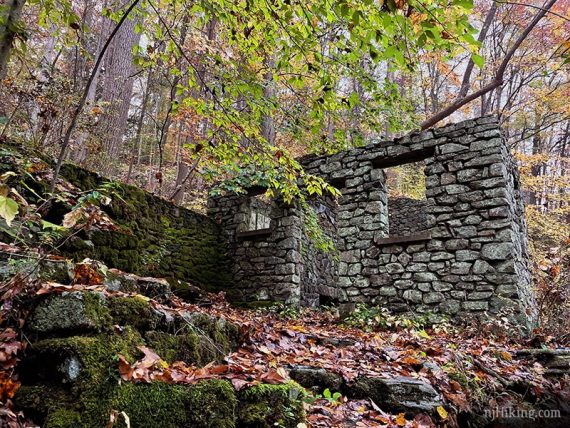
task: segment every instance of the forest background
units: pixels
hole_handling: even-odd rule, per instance
[[[0,138],[44,152],[58,160],[56,170],[67,159],[112,178],[139,186],[185,207],[203,211],[208,192],[239,190],[254,183],[268,186],[271,194],[289,199],[330,190],[324,182],[304,174],[294,158],[310,153],[329,153],[399,136],[411,130],[488,114],[498,114],[509,145],[518,160],[524,189],[536,281],[543,321],[556,325],[568,310],[570,267],[570,73],[570,2],[566,0],[535,1],[443,0],[306,0],[215,0],[5,0],[0,7]],[[422,165],[418,164],[397,168],[391,175],[392,193],[422,198]]]

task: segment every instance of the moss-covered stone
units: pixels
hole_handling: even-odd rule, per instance
[[[237,402],[236,395],[230,383],[223,380],[207,380],[194,385],[171,385],[158,382],[150,384],[118,383],[116,381],[105,390],[98,390],[98,400],[91,394],[83,393],[74,397],[59,386],[23,386],[16,396],[16,402],[19,407],[26,409],[28,414],[44,428],[100,428],[106,426],[113,411],[123,412],[129,417],[130,426],[140,428],[177,428],[181,427],[196,428],[218,427],[223,428],[235,428],[237,419],[236,412]],[[126,427],[123,417],[118,417],[113,427]]]
[[[229,322],[222,318],[216,318],[204,313],[194,313],[188,312],[182,318],[177,321],[178,328],[187,329],[197,334],[198,338],[198,353],[203,361],[218,361],[228,354],[235,350],[239,341],[239,328],[234,324]]]
[[[153,310],[147,301],[139,297],[135,296],[133,297],[113,297],[108,300],[109,311],[114,323],[123,326],[129,325],[141,331],[146,331],[155,329],[162,317],[160,314]]]
[[[161,358],[170,364],[176,361],[183,361],[189,364],[194,364],[198,366],[202,366],[210,362],[207,356],[202,357],[199,352],[199,340],[197,334],[190,331],[177,335],[167,333],[158,331],[150,331],[145,334],[145,338],[148,347],[152,348]]]
[[[36,343],[28,348],[26,357],[20,364],[20,376],[24,386],[19,390],[14,399],[17,406],[29,412],[42,426],[49,427],[47,423],[50,419],[58,421],[58,426],[78,426],[72,424],[62,425],[60,409],[64,409],[81,415],[81,426],[90,427],[101,427],[107,424],[110,412],[110,401],[118,383],[118,355],[123,355],[129,362],[133,362],[138,358],[140,353],[136,348],[144,343],[139,333],[127,326],[121,333],[111,333],[88,337],[78,336],[48,339]],[[54,414],[60,414],[56,419]]]
[[[56,294],[43,298],[34,309],[27,325],[31,332],[40,335],[69,334],[81,332],[99,332],[110,326],[111,320],[108,309],[105,304],[105,300],[104,296],[98,293],[86,292],[72,292],[68,293]]]
[[[114,183],[114,191],[120,197],[114,197],[111,204],[102,208],[119,227],[118,231],[90,230],[68,240],[61,248],[62,253],[77,261],[87,257],[101,261],[112,267],[143,276],[172,277],[191,282],[213,291],[230,290],[231,280],[218,225],[209,217],[174,205],[139,188],[121,183]],[[8,178],[8,184],[17,189],[29,203],[37,203],[47,196],[50,182],[37,180],[33,175],[26,173],[26,159],[42,157],[39,153],[24,152],[22,147],[3,143],[0,147],[0,172],[13,171],[17,175]],[[108,181],[95,173],[71,164],[63,164],[60,175],[85,193],[99,188]],[[43,217],[57,224],[72,207],[68,204],[55,202]],[[51,168],[50,159],[44,158],[45,163],[34,159],[34,168]],[[0,237],[5,242],[11,242],[15,236],[0,230]]]
[[[238,426],[245,428],[267,428],[277,426],[287,428],[295,428],[297,425],[305,420],[305,414],[303,406],[303,388],[294,382],[290,382],[282,385],[274,385],[262,384],[242,390],[238,395],[239,404],[238,421]]]
[[[21,377],[24,383],[47,382],[57,381],[70,384],[93,383],[101,383],[109,374],[109,367],[116,367],[116,358],[120,353],[133,363],[140,353],[136,347],[145,343],[138,332],[130,327],[126,327],[119,333],[106,333],[93,336],[75,336],[63,338],[54,338],[41,340],[29,346],[27,352],[26,357],[21,364]]]
[[[110,216],[123,230],[118,232],[93,231],[88,238],[93,242],[93,247],[70,245],[67,249],[72,256],[80,258],[87,257],[101,260],[110,266],[136,274],[178,278],[184,280],[189,280],[213,291],[227,289],[231,281],[224,254],[218,225],[208,217],[173,205],[136,187],[123,184],[116,184],[121,198],[115,198],[110,206],[104,208]],[[104,179],[96,174],[73,165],[67,164],[61,170],[62,176],[83,190],[95,189],[103,183]]]
[[[148,385],[127,383],[121,385],[116,391],[110,407],[124,412],[129,416],[131,427],[152,427],[177,428],[181,427],[206,428],[235,428],[237,402],[234,390],[229,382],[221,380],[210,380],[201,382],[195,385],[169,385],[162,383],[153,383]],[[115,426],[124,426],[122,423]]]
[[[45,423],[45,427],[56,428],[61,428],[78,427],[83,425],[80,414],[74,410],[70,410],[66,408],[58,408],[48,414]]]

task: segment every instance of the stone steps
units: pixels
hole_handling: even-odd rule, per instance
[[[166,299],[170,291],[167,281],[140,277],[106,269],[90,260],[88,269],[84,267],[83,278],[96,278],[103,286],[64,291],[56,286],[53,292],[38,296],[28,316],[24,330],[30,342],[18,367],[22,385],[14,398],[14,404],[43,428],[86,427],[126,427],[124,413],[133,427],[195,427],[200,428],[269,427],[278,426],[294,428],[304,420],[303,389],[294,382],[277,385],[258,384],[236,391],[228,380],[209,379],[193,384],[143,383],[123,382],[119,375],[119,354],[130,364],[141,359],[140,345],[151,348],[168,364],[179,361],[198,367],[223,362],[225,356],[236,350],[240,342],[239,327],[223,318],[179,308],[173,311],[157,310],[153,299]],[[68,282],[78,279],[76,264],[74,276],[69,269],[56,269],[59,281]],[[67,281],[62,271],[70,271]],[[105,288],[113,292],[98,291]]]
[[[290,377],[303,386],[321,394],[324,389],[328,389],[332,392],[340,392],[348,398],[361,399],[370,399],[384,411],[394,413],[405,412],[410,418],[419,413],[435,414],[437,407],[443,405],[442,399],[435,389],[429,384],[420,380],[411,377],[377,378],[365,376],[360,376],[352,382],[346,382],[340,375],[324,369],[307,366],[292,366],[289,371]]]

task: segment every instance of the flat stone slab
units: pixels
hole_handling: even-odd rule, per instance
[[[289,373],[290,377],[304,387],[321,393],[324,389],[328,389],[333,392],[340,391],[343,384],[343,380],[341,376],[337,374],[322,368],[318,368],[307,366],[294,366],[290,368]]]
[[[437,407],[443,405],[441,397],[435,389],[429,384],[420,380],[408,377],[399,377],[388,379],[381,378],[359,377],[354,384],[347,386],[347,395],[358,399],[368,398],[372,400],[376,405],[385,410],[414,414],[422,412],[432,413],[435,412]]]
[[[340,391],[349,398],[362,399],[370,399],[384,411],[393,412],[404,412],[410,415],[421,413],[435,413],[437,407],[443,405],[442,399],[438,392],[428,383],[411,377],[379,378],[360,376],[354,382],[348,383],[338,374],[323,368],[307,366],[292,366],[289,371],[290,377],[304,387],[320,392],[327,388],[332,392]]]

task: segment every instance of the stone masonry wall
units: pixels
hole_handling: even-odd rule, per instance
[[[330,267],[334,273],[327,272],[326,289],[335,288],[337,299],[345,301],[378,303],[392,309],[457,315],[486,311],[494,313],[508,305],[524,319],[528,319],[533,307],[528,266],[528,253],[522,203],[515,166],[501,133],[496,117],[485,117],[422,132],[417,132],[396,140],[382,142],[324,157],[311,157],[300,160],[308,172],[320,176],[342,191],[336,210],[336,254]],[[389,229],[389,211],[384,168],[425,160],[426,190],[426,218],[424,231],[407,236],[394,236]],[[306,265],[315,262],[314,256],[286,262],[298,265],[298,269],[286,268],[290,275],[299,275],[300,284],[289,282],[289,294],[300,294],[299,301],[314,303],[319,287],[313,288],[311,298],[304,299],[306,277],[303,273]],[[296,234],[283,231],[281,235],[272,235],[262,242],[277,249],[283,246],[281,242],[298,241]],[[268,282],[262,286],[268,298],[280,300],[279,285],[275,286]],[[234,204],[229,203],[225,211],[228,218],[222,222],[222,228],[231,229],[236,226],[229,221]],[[294,213],[297,232],[302,227],[302,217],[297,209]],[[311,277],[323,274],[323,264],[318,264]],[[281,257],[271,252],[260,252],[259,257]],[[280,225],[288,216],[282,212],[277,220]],[[242,246],[230,238],[228,245]]]
[[[391,236],[405,236],[424,231],[427,229],[427,201],[414,199],[403,197],[389,197],[388,203],[389,221],[389,232]]]
[[[294,206],[288,206],[282,203],[274,202],[265,203],[249,195],[231,195],[233,196],[212,198],[209,202],[209,215],[222,226],[222,240],[225,244],[225,253],[230,261],[230,268],[233,279],[232,291],[229,297],[238,302],[265,301],[280,301],[292,304],[299,304],[302,262],[302,219],[301,210]],[[272,218],[268,230],[242,232],[251,212],[261,212]]]
[[[76,260],[81,260],[86,257],[102,261],[109,266],[137,274],[185,280],[213,291],[224,289],[229,286],[231,280],[224,254],[219,226],[205,215],[179,207],[136,187],[116,182],[118,198],[113,198],[112,204],[103,208],[120,228],[117,232],[97,230],[79,234],[62,248],[64,254]],[[71,164],[65,164],[62,168],[62,176],[81,189],[86,190],[96,189],[107,180],[95,173]]]
[[[336,254],[319,251],[309,237],[304,232],[301,243],[302,264],[301,275],[301,305],[314,307],[320,304],[342,301],[344,297],[336,285],[337,277],[337,263]],[[338,215],[338,208],[336,202],[329,196],[328,198],[317,198],[309,203],[310,208],[314,210],[321,228],[326,236],[336,242]]]

